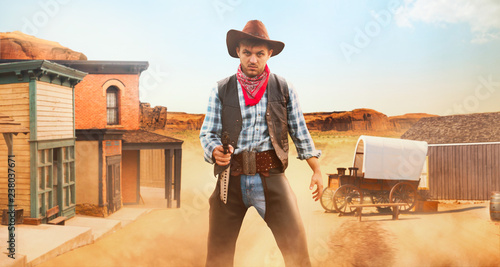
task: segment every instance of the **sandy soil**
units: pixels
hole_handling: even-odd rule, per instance
[[[308,188],[311,173],[306,163],[295,159],[293,153],[287,176],[296,195],[308,237],[309,250],[313,266],[500,266],[500,223],[490,222],[488,202],[473,204],[441,203],[437,213],[418,213],[402,214],[397,221],[390,220],[392,216],[365,210],[362,223],[351,217],[339,217],[334,213],[325,213],[318,202],[313,202]],[[113,234],[92,244],[67,253],[39,266],[204,266],[208,221],[208,198],[214,188],[215,180],[211,174],[211,166],[203,162],[202,153],[195,134],[187,132],[175,135],[186,141],[183,147],[182,194],[182,209],[158,209],[142,217]],[[271,232],[253,208],[247,214],[238,240],[234,266],[285,266]],[[334,173],[336,167],[349,165],[357,136],[325,135],[314,135],[318,147],[323,150],[322,165],[325,184],[327,179],[326,173]]]

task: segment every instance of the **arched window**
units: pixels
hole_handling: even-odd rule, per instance
[[[119,90],[115,86],[111,86],[106,90],[107,108],[107,124],[110,125],[115,125],[119,124],[119,105],[118,96]]]

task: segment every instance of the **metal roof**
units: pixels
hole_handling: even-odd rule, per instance
[[[145,70],[149,68],[149,63],[146,61],[116,61],[94,60],[49,60],[51,62],[84,72],[90,74],[138,74]],[[5,59],[0,61],[0,63],[25,62],[28,60],[12,59]]]
[[[67,78],[76,80],[81,81],[88,73],[59,64],[50,61],[44,60],[30,60],[28,61],[16,61],[8,62],[0,61],[0,73],[14,73],[18,76],[22,76],[22,72],[28,72],[32,71],[32,75],[36,76],[41,74],[56,75],[63,76]]]

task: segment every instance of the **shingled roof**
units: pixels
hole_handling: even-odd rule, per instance
[[[181,140],[166,136],[146,131],[142,130],[128,130],[130,131],[126,131],[123,135],[123,141],[126,143],[183,143],[183,141]]]
[[[422,118],[400,137],[406,139],[425,141],[430,144],[466,143],[500,142],[500,111],[493,113],[484,113],[468,114],[447,116]]]

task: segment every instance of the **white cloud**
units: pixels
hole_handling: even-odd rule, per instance
[[[483,43],[493,39],[500,39],[500,1],[496,0],[405,0],[396,14],[395,19],[398,26],[403,27],[413,27],[412,22],[420,21],[426,23],[433,24],[438,26],[445,27],[449,24],[462,23],[469,23],[470,29],[474,36],[471,42],[476,43]]]

